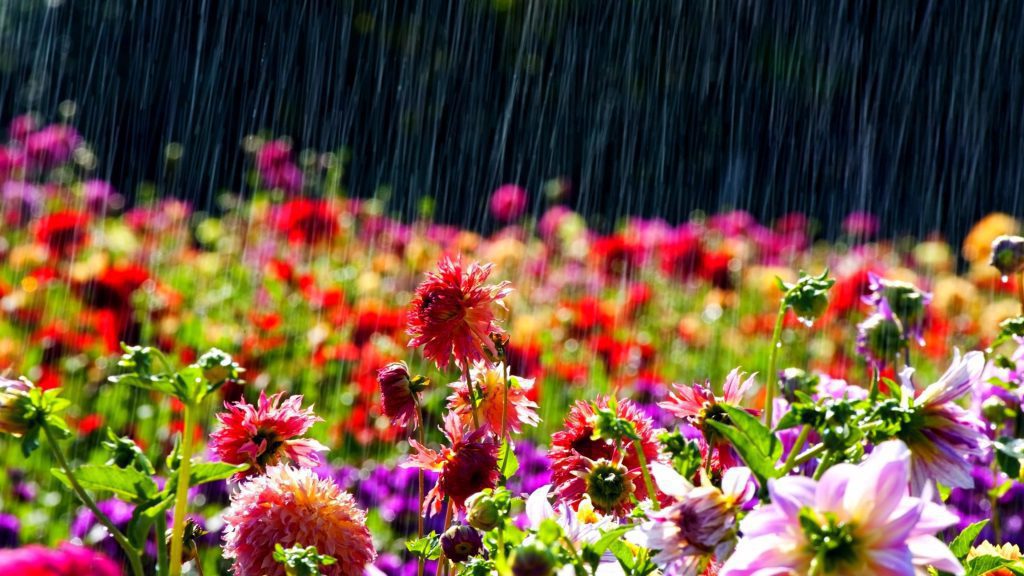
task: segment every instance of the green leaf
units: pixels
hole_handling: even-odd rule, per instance
[[[975,557],[965,563],[965,576],[981,576],[998,569],[1005,568],[1019,574],[1022,568],[1020,562],[996,556],[988,555]]]
[[[508,440],[504,440],[499,448],[498,459],[500,468],[499,471],[502,477],[507,479],[515,475],[519,468],[519,463],[514,451],[514,447],[510,444]]]
[[[234,465],[222,462],[203,462],[199,463],[193,463],[190,469],[189,480],[189,486],[196,486],[215,481],[226,479],[232,476],[236,473],[246,470],[249,465]],[[178,477],[176,472],[167,482],[162,492],[161,490],[161,495],[170,495],[175,493]]]
[[[88,490],[109,492],[131,503],[137,503],[146,502],[156,497],[159,489],[153,479],[135,469],[101,465],[84,465],[77,468],[74,472],[75,478],[82,487]],[[55,468],[50,471],[57,479],[70,488],[71,483],[64,471]]]
[[[993,443],[996,459],[1000,467],[1006,474],[1012,478],[1019,478],[1024,460],[1024,439],[1018,439],[1006,437],[1001,437],[997,442]]]
[[[971,524],[964,529],[953,541],[949,547],[954,556],[962,561],[967,555],[971,547],[979,534],[990,521],[986,519]]]
[[[596,542],[588,546],[593,553],[598,557],[602,556],[614,542],[618,541],[628,532],[634,528],[633,524],[616,528],[604,533]]]
[[[440,537],[433,531],[421,538],[406,541],[406,547],[409,552],[417,557],[431,560],[435,560],[439,558],[441,549],[440,544]]]
[[[753,473],[761,480],[778,477],[781,473],[774,468],[782,453],[782,445],[775,435],[755,417],[740,408],[723,404],[719,406],[729,415],[731,426],[711,419],[707,421],[715,430],[727,438]]]

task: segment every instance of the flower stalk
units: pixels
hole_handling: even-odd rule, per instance
[[[182,558],[185,517],[188,501],[188,494],[191,469],[191,457],[193,449],[194,439],[192,432],[194,425],[194,407],[186,402],[183,412],[183,424],[182,437],[175,502],[169,560],[170,564],[169,576],[180,576],[182,572]]]

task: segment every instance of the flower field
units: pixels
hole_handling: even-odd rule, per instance
[[[435,223],[430,202],[402,215],[388,193],[364,200],[345,195],[343,154],[292,151],[287,138],[246,140],[251,189],[199,207],[152,187],[127,198],[95,174],[92,152],[73,127],[24,117],[11,124],[0,159],[0,447],[7,474],[0,478],[0,573],[129,575],[232,574],[243,576],[317,574],[684,575],[1024,574],[1017,545],[1024,543],[1024,410],[1024,240],[1015,215],[993,213],[954,246],[939,238],[885,238],[872,214],[852,213],[841,231],[824,231],[799,213],[766,224],[741,211],[697,215],[682,223],[628,218],[600,231],[570,207],[571,183],[555,178],[539,192],[508,184],[492,192],[488,233]]]

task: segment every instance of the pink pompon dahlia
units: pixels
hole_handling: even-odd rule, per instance
[[[971,458],[982,454],[987,443],[983,422],[975,415],[957,404],[956,400],[968,393],[981,379],[986,363],[982,353],[974,350],[963,356],[955,349],[952,363],[945,373],[913,400],[914,416],[898,435],[910,448],[913,493],[920,494],[930,480],[955,488],[972,488],[974,483],[971,473],[973,466]],[[912,393],[913,386],[910,380],[913,371],[908,369],[900,375],[908,394]]]
[[[626,474],[620,474],[624,487],[640,470],[640,463],[632,443],[625,444],[620,451],[611,440],[593,438],[595,422],[597,415],[592,404],[580,401],[573,405],[565,419],[563,429],[553,435],[548,455],[552,464],[552,480],[558,500],[576,508],[587,494],[598,508],[612,500],[606,490],[596,494],[601,485],[588,483],[588,477],[592,477],[595,470],[609,470],[622,468]],[[629,400],[619,400],[617,404],[617,416],[631,422],[640,438],[646,460],[650,464],[659,460],[659,447],[651,420],[647,417]],[[616,513],[628,513],[634,504],[630,499],[615,501]],[[632,486],[638,501],[649,497],[642,481],[636,481]],[[598,397],[593,404],[606,409],[609,405],[609,397]],[[606,505],[602,512],[613,512]]]
[[[500,431],[504,423],[506,436],[512,433],[520,433],[523,425],[535,426],[541,421],[536,412],[538,405],[526,396],[534,384],[534,380],[508,375],[507,407],[503,420],[502,413],[505,402],[504,393],[505,381],[502,376],[502,365],[493,364],[486,362],[476,362],[470,372],[470,377],[478,395],[477,410],[482,423],[486,423],[492,431]],[[449,384],[453,392],[448,398],[448,409],[459,415],[464,426],[469,427],[473,424],[473,408],[470,391],[463,379]]]
[[[499,444],[485,425],[466,435],[459,416],[450,411],[445,418],[443,431],[450,445],[438,451],[428,448],[413,439],[409,442],[416,453],[400,466],[408,468],[418,468],[439,473],[438,481],[427,495],[425,506],[431,516],[441,511],[442,499],[447,497],[457,509],[464,509],[466,499],[478,492],[496,486],[499,475],[497,468]]]
[[[714,429],[707,425],[707,421],[727,418],[726,414],[721,408],[722,404],[739,407],[754,383],[755,374],[743,381],[743,375],[737,367],[729,373],[724,383],[722,396],[715,396],[711,389],[710,384],[674,385],[674,392],[669,395],[669,399],[657,405],[673,415],[701,431],[711,449],[711,456],[718,461],[723,470],[741,465],[741,461],[733,451],[728,441],[718,435]]]
[[[787,575],[806,574],[849,576],[899,576],[924,575],[928,566],[957,575],[964,574],[963,569],[948,548],[933,534],[958,522],[958,517],[930,499],[911,497],[908,491],[911,453],[901,441],[881,443],[860,465],[840,464],[827,470],[819,482],[799,475],[769,480],[770,504],[752,512],[741,522],[742,538],[720,572],[721,576]]]
[[[498,353],[489,335],[504,333],[495,321],[492,304],[502,305],[501,300],[511,292],[510,283],[504,282],[494,285],[485,284],[493,265],[489,264],[479,265],[475,263],[463,268],[461,257],[455,260],[445,257],[438,263],[438,272],[430,272],[417,289],[411,302],[408,318],[408,333],[412,338],[408,345],[412,347],[422,347],[424,356],[441,368],[445,368],[453,355],[460,368],[467,370],[472,362],[486,359],[485,352],[493,356]]]
[[[284,465],[267,467],[266,474],[249,479],[232,495],[231,504],[225,515],[224,556],[233,561],[232,570],[235,576],[285,576],[285,568],[273,559],[275,543],[287,548],[297,545],[317,547],[318,553],[335,557],[337,563],[320,568],[326,576],[362,576],[364,568],[377,557],[371,535],[365,524],[365,513],[356,504],[352,496],[341,490],[333,480],[320,478],[310,469],[300,469]]]
[[[211,434],[210,448],[222,461],[232,464],[249,464],[250,468],[236,475],[236,480],[249,476],[263,473],[269,466],[277,464],[286,459],[299,466],[315,466],[321,461],[317,453],[328,449],[315,439],[298,438],[307,432],[313,424],[321,420],[313,412],[312,407],[301,409],[302,395],[296,395],[281,401],[283,393],[278,393],[268,398],[262,391],[257,405],[253,406],[244,400],[231,404],[225,404],[227,411],[216,415],[221,425]]]

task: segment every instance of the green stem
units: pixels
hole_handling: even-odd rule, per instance
[[[425,490],[425,474],[423,468],[418,468],[418,500],[419,502],[417,520],[417,539],[422,539],[424,532],[424,512]],[[419,403],[418,397],[414,395],[416,404],[416,408],[419,413],[418,439],[420,444],[424,446],[424,424],[422,420],[422,412]],[[417,576],[423,576],[424,570],[425,558],[419,555],[417,563]]]
[[[497,572],[499,576],[507,576],[509,573],[509,568],[506,557],[504,538],[503,534],[504,526],[503,524],[497,527],[495,537],[496,535],[497,557],[495,563],[496,572]]]
[[[824,444],[818,444],[804,452],[798,456],[790,463],[791,469],[800,466],[826,451]]]
[[[96,518],[108,531],[125,553],[127,557],[132,573],[136,576],[143,576],[140,552],[131,544],[127,538],[99,508],[78,481],[55,437],[50,426],[44,422],[41,426],[59,466],[65,474],[74,493],[93,514]]]
[[[810,425],[805,425],[802,429],[781,468],[782,474],[787,474],[793,468],[793,464],[806,442],[812,429]]]
[[[508,395],[509,387],[507,367],[503,359],[500,364],[500,368],[502,373],[503,385],[503,400],[501,418],[501,440],[508,443],[501,463],[500,470],[506,470],[509,454],[512,450],[511,442],[507,434],[507,428],[506,415],[508,407]],[[502,474],[502,480],[503,486],[506,480]]]
[[[775,371],[778,352],[785,315],[787,308],[785,296],[784,297],[777,316],[771,341],[766,380],[765,417],[764,422],[766,426],[771,427],[774,407],[774,401],[778,378]]]
[[[183,540],[185,524],[185,516],[188,503],[188,494],[191,470],[191,457],[193,449],[194,436],[192,432],[194,425],[194,407],[187,403],[184,405],[182,438],[180,455],[181,459],[178,469],[178,480],[176,493],[169,561],[170,568],[169,572],[170,576],[180,576],[182,572],[182,563]]]
[[[835,453],[828,450],[822,459],[821,459],[817,468],[813,476],[813,480],[820,480],[825,471],[830,467],[832,462],[834,459]]]
[[[155,526],[157,550],[157,568],[158,574],[167,574],[168,569],[167,526],[166,514],[158,514],[155,522]]]
[[[479,429],[480,425],[477,407],[477,403],[479,398],[476,388],[470,376],[470,371],[468,361],[463,366],[463,376],[470,395],[471,403],[473,424],[475,429]]]
[[[453,517],[454,505],[450,498],[446,498],[446,512],[444,524],[443,535],[450,528]],[[448,567],[447,559],[442,549],[442,551],[438,560],[437,569],[434,576],[439,576],[447,573]]]
[[[640,466],[646,489],[654,510],[660,510],[660,505],[654,485],[650,475],[646,458],[642,445],[639,439],[634,439],[633,444]]]

